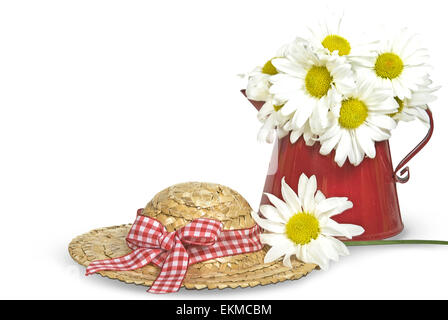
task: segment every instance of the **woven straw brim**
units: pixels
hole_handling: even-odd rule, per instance
[[[256,252],[215,259],[195,264],[190,266],[182,285],[188,289],[201,289],[206,288],[211,289],[220,288],[253,287],[259,285],[264,285],[301,278],[317,267],[313,264],[306,264],[292,258],[293,269],[285,267],[281,261],[270,263],[263,262],[267,250],[266,246],[263,250]],[[75,238],[69,245],[69,252],[73,259],[82,265],[88,266],[92,261],[120,257],[131,252],[125,241],[131,225],[125,225],[96,229]],[[159,274],[160,268],[150,264],[142,268],[131,271],[103,271],[99,272],[102,276],[149,287]]]

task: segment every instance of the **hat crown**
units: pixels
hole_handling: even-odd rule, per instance
[[[237,192],[225,186],[211,183],[195,182],[188,182],[174,185],[163,190],[154,196],[154,197],[147,205],[141,214],[156,219],[162,223],[169,232],[179,229],[197,218],[207,218],[221,221],[227,230],[249,228],[254,226],[255,222],[251,216],[252,209],[246,200]]]

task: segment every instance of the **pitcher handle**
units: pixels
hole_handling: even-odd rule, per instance
[[[434,128],[433,116],[431,111],[429,107],[425,110],[429,117],[430,125],[428,132],[424,139],[400,162],[394,172],[395,181],[403,184],[408,182],[410,177],[409,166],[404,167],[417,153],[421,151],[421,150],[429,141],[432,136]]]

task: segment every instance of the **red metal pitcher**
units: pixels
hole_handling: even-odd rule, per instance
[[[304,173],[308,176],[315,175],[318,182],[318,189],[322,191],[326,197],[348,197],[354,204],[353,208],[333,218],[340,223],[349,223],[362,226],[365,230],[363,234],[352,239],[356,241],[379,240],[395,236],[402,231],[403,227],[396,188],[396,183],[406,183],[409,179],[409,168],[405,166],[428,142],[432,135],[434,129],[432,114],[428,107],[427,111],[430,121],[430,127],[427,135],[414,150],[409,153],[400,163],[394,171],[388,141],[376,142],[376,155],[374,159],[366,158],[360,165],[356,167],[347,162],[340,168],[334,160],[334,150],[329,156],[324,156],[319,153],[320,146],[317,142],[313,147],[307,146],[302,138],[294,144],[290,143],[289,136],[279,140],[275,144],[265,184],[264,191],[275,195],[281,199],[281,180],[284,176],[287,182],[297,193],[297,186],[300,175]],[[259,110],[264,103],[248,100]],[[260,204],[268,204],[269,200],[264,194]]]

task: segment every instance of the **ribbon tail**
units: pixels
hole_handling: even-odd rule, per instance
[[[141,268],[149,263],[160,254],[161,250],[144,248],[139,248],[124,256],[116,258],[111,259],[101,260],[94,261],[90,263],[86,270],[86,276],[97,272],[107,270],[120,271],[124,271],[133,270]]]
[[[148,292],[153,293],[168,293],[177,292],[181,286],[187,271],[189,264],[189,256],[186,250],[181,242],[179,240],[169,254],[164,262],[160,272],[157,278],[152,285]]]

